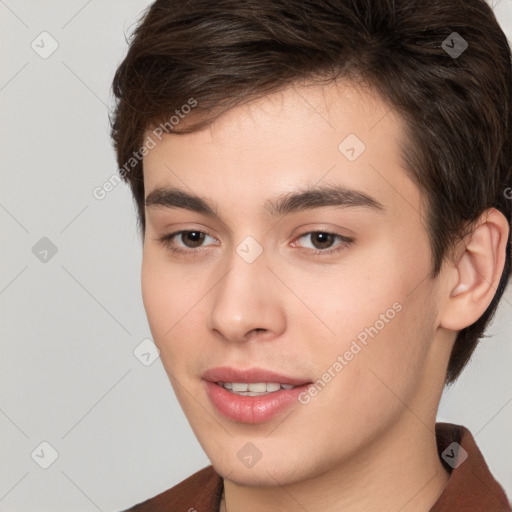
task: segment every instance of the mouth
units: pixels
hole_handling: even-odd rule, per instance
[[[206,392],[211,402],[223,416],[233,421],[253,424],[268,421],[278,415],[298,401],[299,395],[307,389],[312,382],[311,380],[287,376],[272,371],[256,368],[244,370],[228,367],[208,369],[202,376],[206,388]]]
[[[217,385],[222,387],[232,393],[241,396],[262,396],[279,391],[282,389],[289,390],[297,387],[290,384],[278,383],[247,383],[243,382],[239,383],[229,382],[216,382]]]
[[[209,369],[202,374],[203,380],[216,383],[229,384],[236,384],[234,391],[249,391],[249,389],[237,389],[238,385],[243,385],[260,386],[261,389],[252,389],[256,392],[264,392],[262,384],[268,385],[278,384],[281,386],[290,386],[294,387],[303,385],[311,382],[311,380],[288,376],[273,371],[255,367],[247,369],[239,369],[232,367],[218,367]]]

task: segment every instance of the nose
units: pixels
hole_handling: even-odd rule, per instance
[[[238,255],[234,253],[230,261],[229,270],[215,287],[211,296],[211,309],[208,328],[213,331],[225,341],[236,342],[247,341],[255,336],[259,339],[265,339],[269,340],[278,336],[286,329],[286,319],[282,291],[279,287],[279,282],[266,265],[264,254],[250,264]]]

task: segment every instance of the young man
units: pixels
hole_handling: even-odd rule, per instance
[[[510,511],[506,496],[488,469],[469,431],[461,426],[434,422],[443,387],[458,377],[494,312],[510,275],[512,76],[510,48],[490,8],[481,0],[186,0],[156,0],[141,21],[113,81],[117,101],[112,130],[121,175],[132,187],[143,235],[142,293],[151,331],[180,404],[212,464],[166,492],[130,509],[134,511],[304,511],[397,512]]]

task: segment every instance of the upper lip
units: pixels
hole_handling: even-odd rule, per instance
[[[262,382],[269,383],[273,383],[288,384],[297,386],[312,382],[306,379],[292,377],[280,374],[276,372],[260,368],[249,368],[244,370],[231,367],[217,367],[208,369],[202,374],[202,378],[207,381],[214,382],[247,383],[258,383]]]

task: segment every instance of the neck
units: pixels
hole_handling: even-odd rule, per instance
[[[449,475],[444,468],[439,458],[435,436],[434,423],[430,429],[407,410],[401,421],[354,457],[322,473],[313,475],[308,479],[270,487],[249,487],[224,478],[224,501],[221,505],[220,512],[254,512],[265,510],[272,512],[289,512],[300,510],[311,512],[397,512],[429,512],[443,491],[449,479]]]

